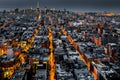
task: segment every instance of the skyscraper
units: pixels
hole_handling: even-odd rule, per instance
[[[40,7],[40,3],[38,1],[37,4],[36,8],[39,9]]]
[[[39,12],[40,10],[40,3],[38,1],[36,7],[36,12]]]

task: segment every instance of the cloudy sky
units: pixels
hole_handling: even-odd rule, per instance
[[[33,8],[36,7],[37,2],[39,1],[40,3],[41,8],[44,8],[42,7],[47,6],[49,8],[53,8],[62,9],[66,8],[67,10],[78,11],[107,11],[120,12],[120,0],[0,0],[0,10],[7,9],[7,10],[11,9],[20,8],[29,8],[31,5]]]

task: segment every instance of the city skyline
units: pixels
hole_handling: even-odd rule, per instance
[[[76,0],[0,0],[0,80],[120,80],[120,12],[119,7],[120,9],[119,3],[120,1],[116,0]]]
[[[120,5],[120,1],[118,0],[91,0],[93,1],[89,0],[90,1],[86,0],[74,0],[76,1],[72,0],[9,0],[11,1],[7,0],[0,0],[0,10],[12,10],[16,8],[23,8],[21,9],[33,7],[34,9],[36,6],[37,2],[40,2],[40,7],[41,9],[45,7],[46,6],[49,8],[64,9],[64,8],[68,10],[75,11],[107,11],[116,12],[120,12],[119,7],[120,9],[119,3]]]

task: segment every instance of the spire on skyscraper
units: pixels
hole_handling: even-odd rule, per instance
[[[40,3],[38,1],[36,7],[36,12],[38,13],[40,10]]]
[[[40,9],[38,8],[40,8],[40,3],[38,1],[37,4],[36,8]]]

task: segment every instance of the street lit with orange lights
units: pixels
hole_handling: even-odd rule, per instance
[[[90,70],[93,75],[94,75],[94,76],[96,80],[98,80],[97,74],[95,74],[95,73],[91,71],[90,68],[91,67],[90,62],[84,54],[84,52],[83,54],[80,50],[80,47],[78,45],[67,33],[65,29],[66,28],[61,27],[61,29],[63,33],[67,38],[69,41],[74,47],[77,51],[79,55],[81,60],[87,65],[89,71]]]
[[[49,80],[56,80],[55,77],[56,69],[55,65],[56,67],[55,62],[54,53],[53,40],[52,30],[50,26],[49,28],[49,35],[48,33],[49,37],[50,44],[49,48],[50,50],[49,61],[48,62],[50,67],[49,76]]]

